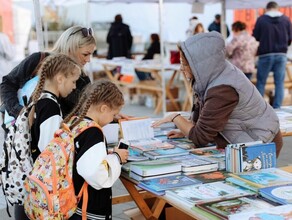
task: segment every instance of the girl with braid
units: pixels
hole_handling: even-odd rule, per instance
[[[75,191],[78,194],[85,180],[88,184],[88,202],[86,214],[87,219],[112,219],[112,193],[111,188],[120,175],[122,163],[126,162],[128,155],[128,150],[115,148],[114,153],[108,154],[106,142],[102,130],[96,127],[92,127],[85,130],[74,139],[75,149],[75,157],[73,171],[73,179]],[[70,114],[64,119],[64,123],[69,123],[71,130],[77,125],[86,121],[94,121],[101,127],[109,124],[120,111],[124,103],[123,95],[114,83],[102,79],[87,86],[81,97],[79,102]],[[69,220],[82,220],[82,205],[80,201],[76,212]],[[78,116],[76,120],[72,120],[72,116]]]
[[[34,121],[31,128],[32,142],[31,141],[32,156],[34,161],[47,145],[54,136],[54,132],[60,127],[63,117],[59,102],[59,98],[66,98],[76,87],[76,82],[80,76],[81,72],[80,68],[77,63],[67,56],[62,54],[57,54],[55,55],[50,55],[42,64],[39,73],[39,82],[32,96],[32,100],[35,104],[35,108]]]
[[[59,100],[60,96],[64,98],[69,95],[76,86],[76,82],[80,76],[81,70],[78,64],[66,55],[63,54],[49,55],[42,63],[38,72],[39,80],[37,86],[32,95],[31,100],[36,103],[29,114],[34,114],[34,120],[31,129],[31,151],[33,160],[34,162],[42,150],[43,151],[50,141],[54,136],[54,132],[59,128],[63,118]],[[26,220],[28,219],[24,211],[24,207],[21,205],[15,204],[14,215],[15,213],[15,219],[20,220]]]

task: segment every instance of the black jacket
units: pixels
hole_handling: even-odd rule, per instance
[[[150,47],[149,47],[145,56],[144,56],[143,60],[152,59],[154,58],[154,54],[160,54],[160,42],[158,41],[151,43]]]
[[[273,53],[286,53],[289,45],[291,44],[292,36],[292,27],[290,19],[285,15],[273,17],[265,14],[260,16],[257,21],[255,27],[253,31],[253,35],[256,39],[256,40],[260,42],[258,49],[258,55],[261,55]]]
[[[7,110],[8,114],[16,118],[23,107],[19,103],[17,95],[17,91],[24,86],[26,82],[35,76],[33,73],[38,65],[40,61],[41,57],[41,52],[37,52],[27,57],[8,74],[9,75],[4,76],[2,82],[0,86],[1,99],[4,105],[5,110]],[[72,109],[77,102],[82,89],[89,83],[90,83],[90,79],[83,73],[76,83],[76,89],[68,96],[64,99],[60,99],[61,108],[64,116],[66,116]],[[45,53],[46,57],[50,53]]]
[[[130,31],[129,26],[121,22],[113,22],[110,28],[109,32],[107,36],[107,42],[109,45],[108,55],[107,57],[108,59],[112,59],[114,57],[121,57],[121,56],[129,58],[131,57],[131,48],[133,39]]]

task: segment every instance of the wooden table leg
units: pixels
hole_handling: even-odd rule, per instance
[[[167,85],[166,86],[166,94],[167,98],[168,98],[175,109],[177,111],[181,110],[180,109],[179,105],[178,105],[173,96],[170,90],[173,85],[173,82],[176,76],[178,71],[174,71],[174,72],[171,77]]]
[[[139,193],[134,184],[128,180],[122,177],[120,179],[127,190],[142,213],[145,218],[148,219],[153,220],[157,220],[159,217],[162,211],[165,204],[165,202],[163,199],[157,198],[151,210],[143,198]]]

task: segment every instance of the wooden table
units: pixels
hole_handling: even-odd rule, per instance
[[[161,74],[161,63],[153,60],[137,61],[129,59],[113,60],[99,59],[91,61],[92,65],[102,65],[110,80],[114,81],[117,85],[129,86],[135,88],[149,90],[149,86],[151,91],[156,91],[159,97],[162,92],[162,80],[163,78]],[[122,66],[126,67],[123,73],[123,67],[122,70],[122,74],[129,72],[132,75],[136,75],[135,70],[146,72],[150,72],[155,77],[157,84],[152,86],[150,81],[145,82],[141,81],[139,82],[135,81],[130,83],[128,82],[123,82],[119,81],[113,77],[111,72],[108,71],[118,66]],[[181,73],[179,64],[164,64],[164,71],[173,71],[170,80],[166,83],[165,90],[166,97],[168,98],[173,107],[176,112],[181,110],[172,93],[171,92],[171,88],[176,85],[175,78],[178,77]],[[192,95],[190,83],[189,83],[184,74],[183,75],[183,80],[186,90],[186,94],[182,110],[185,111],[190,109],[190,105],[192,102]],[[162,105],[155,108],[155,114],[162,110],[162,106]]]
[[[188,207],[186,207],[179,203],[170,199],[165,196],[158,196],[150,193],[143,190],[139,190],[136,188],[137,182],[131,179],[126,175],[121,175],[120,179],[125,187],[128,191],[130,195],[126,195],[113,198],[113,204],[119,204],[125,202],[134,201],[141,212],[146,219],[154,220],[158,219],[165,206],[167,203],[194,219],[208,220],[208,218],[200,214],[193,211]],[[146,204],[146,199],[150,198],[154,198],[155,200],[154,204],[150,207]],[[288,172],[292,172],[292,166],[281,167],[281,169]]]

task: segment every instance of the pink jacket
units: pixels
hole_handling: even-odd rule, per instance
[[[229,57],[229,61],[245,73],[251,73],[255,72],[255,60],[256,54],[259,44],[260,43],[255,40],[255,38],[250,35],[245,31],[243,31],[238,35],[233,37],[233,38],[230,43],[227,44],[226,48],[227,56]]]

